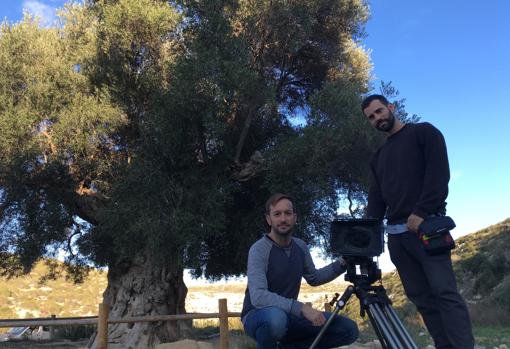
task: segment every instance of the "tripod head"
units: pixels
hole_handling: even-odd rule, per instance
[[[343,257],[347,264],[347,271],[345,276],[345,280],[353,283],[357,287],[368,287],[377,281],[381,281],[382,274],[375,261],[373,261],[372,257],[350,256],[345,256]]]

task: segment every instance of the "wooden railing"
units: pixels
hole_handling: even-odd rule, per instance
[[[99,303],[98,316],[56,318],[53,316],[50,318],[24,319],[16,319],[0,320],[0,327],[48,326],[50,327],[57,326],[82,325],[97,325],[97,337],[98,349],[107,349],[108,341],[108,324],[121,323],[153,322],[166,321],[174,321],[196,319],[200,319],[219,318],[220,338],[220,349],[229,349],[229,338],[228,317],[240,317],[240,312],[228,312],[227,299],[219,299],[218,302],[219,313],[192,313],[172,315],[147,316],[137,317],[128,317],[117,319],[111,319],[108,317],[109,311],[109,304]]]
[[[135,317],[126,317],[118,319],[111,319],[108,317],[109,311],[109,305],[104,303],[99,304],[98,312],[98,316],[57,318],[53,315],[49,318],[23,319],[14,319],[0,320],[0,328],[4,327],[45,326],[49,326],[53,333],[53,326],[88,325],[97,325],[97,349],[107,349],[108,343],[108,324],[169,321],[218,318],[219,319],[220,339],[220,349],[229,349],[229,332],[228,317],[240,317],[240,312],[228,312],[227,299],[218,299],[218,313],[192,313],[172,315],[147,316]],[[326,311],[331,311],[331,305],[325,302],[324,307]]]

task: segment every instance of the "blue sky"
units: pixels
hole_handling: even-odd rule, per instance
[[[510,2],[505,0],[472,1],[448,0],[409,1],[405,0],[372,0],[370,4],[372,17],[367,24],[364,45],[370,50],[376,79],[374,86],[378,86],[380,80],[387,82],[392,81],[406,100],[407,112],[419,114],[422,121],[430,122],[440,129],[445,137],[448,149],[452,177],[450,183],[447,210],[458,225],[452,232],[455,238],[473,232],[510,217],[510,162],[508,153],[510,149],[510,117],[508,108],[510,101],[510,29],[507,16],[510,11]],[[382,259],[382,268],[387,270],[393,267],[385,255]]]
[[[42,1],[30,0],[19,1],[3,0],[0,6],[0,19],[2,20],[6,19],[10,22],[15,22],[22,19],[24,10],[39,16],[42,24],[47,26],[52,24],[56,18],[56,9],[61,7],[68,1],[58,0],[46,0]]]
[[[381,0],[371,2],[372,17],[365,29],[368,35],[364,42],[365,46],[371,49],[375,75],[380,80],[393,82],[407,100],[406,107],[409,112],[416,113],[425,121],[431,122],[443,132],[447,143],[452,175],[447,210],[457,223],[457,227],[454,231],[455,236],[463,235],[510,217],[510,163],[508,153],[510,149],[510,116],[507,108],[510,101],[510,28],[506,17],[510,10],[510,2],[503,0],[492,0],[481,2],[431,0],[427,1]]]
[[[367,36],[363,43],[371,52],[376,88],[381,80],[392,83],[406,100],[407,112],[418,114],[423,121],[431,122],[443,132],[447,142],[452,176],[447,211],[456,221],[457,227],[452,233],[457,237],[473,232],[510,217],[510,185],[508,181],[510,174],[510,163],[508,153],[510,149],[510,115],[507,109],[510,104],[510,27],[507,23],[507,15],[510,11],[510,0],[489,0],[482,2],[473,2],[457,0],[436,0],[420,1],[398,0],[370,0],[371,17],[366,27]],[[21,18],[23,8],[40,15],[45,25],[54,21],[55,7],[61,7],[65,1],[59,0],[31,1],[1,1],[0,18],[15,22]],[[387,271],[393,267],[385,255],[382,259],[382,268]]]

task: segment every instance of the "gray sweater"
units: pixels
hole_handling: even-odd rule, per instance
[[[297,301],[302,278],[303,276],[309,285],[316,286],[321,285],[330,281],[346,271],[338,260],[320,269],[316,269],[308,248],[303,240],[293,237],[290,245],[284,248],[278,245],[266,235],[252,245],[249,252],[247,270],[248,284],[245,295],[241,317],[243,321],[248,313],[254,309],[272,306],[277,307],[290,314],[301,316],[302,303]]]

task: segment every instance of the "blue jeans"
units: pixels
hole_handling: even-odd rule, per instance
[[[248,314],[244,320],[244,328],[246,333],[257,342],[257,349],[274,349],[278,348],[293,349],[300,349],[309,348],[320,331],[322,327],[318,326],[313,326],[311,322],[303,317],[299,317],[289,314],[278,308],[274,307],[266,307],[259,309],[253,310]],[[318,349],[332,348],[352,344],[358,337],[358,329],[355,322],[345,317],[340,316],[336,316],[323,335],[317,346]],[[332,313],[324,312],[326,319],[330,317]]]

